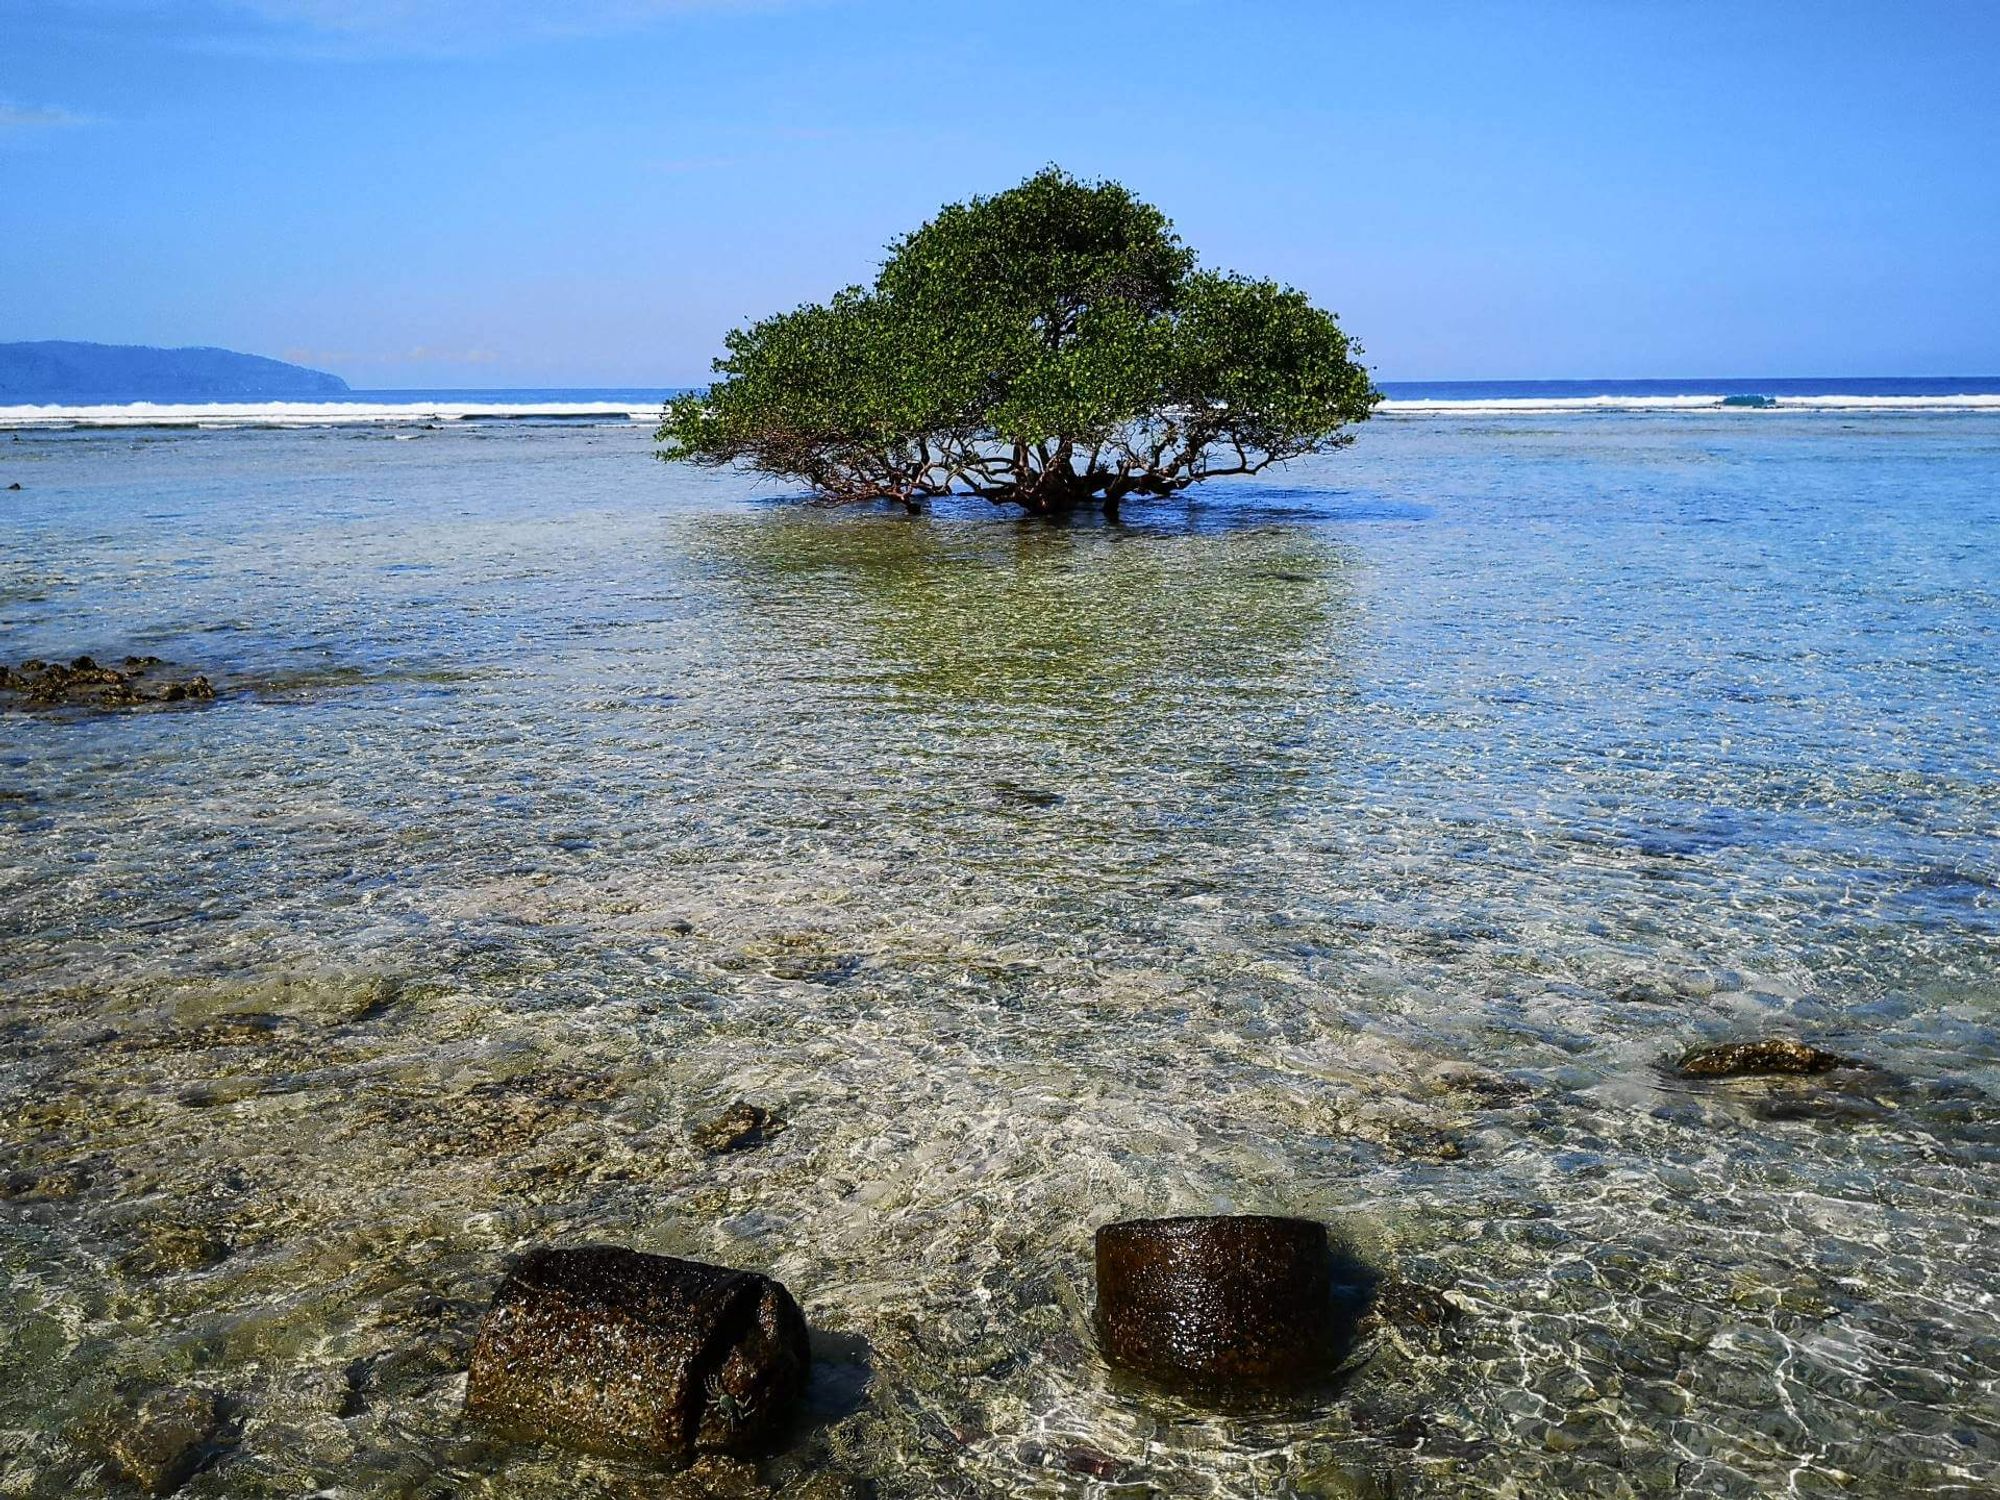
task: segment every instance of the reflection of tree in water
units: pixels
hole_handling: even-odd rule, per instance
[[[1269,526],[1207,533],[1014,526],[796,511],[705,522],[700,544],[742,595],[742,630],[771,669],[834,688],[852,711],[827,723],[826,756],[906,773],[917,764],[949,779],[956,794],[1034,807],[1085,798],[1096,805],[1117,782],[1123,822],[1193,824],[1260,811],[1266,817],[1297,797],[1300,777],[1312,768],[1329,678],[1346,676],[1338,658],[1347,608],[1346,560],[1328,538],[1302,526]]]

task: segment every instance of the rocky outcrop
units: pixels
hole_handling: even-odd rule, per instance
[[[67,663],[53,663],[31,658],[16,669],[0,666],[0,693],[19,695],[19,701],[32,708],[65,705],[105,708],[119,708],[153,704],[200,703],[214,700],[215,690],[205,675],[177,679],[157,670],[164,665],[158,657],[126,656],[118,666],[107,666],[84,654]]]
[[[765,1449],[781,1434],[806,1385],[810,1364],[806,1323],[787,1289],[763,1275],[611,1247],[533,1250],[515,1265],[494,1297],[472,1353],[466,1399],[467,1416],[504,1432],[627,1459],[682,1465],[701,1452],[750,1453]]]
[[[1819,1074],[1843,1068],[1860,1068],[1864,1064],[1787,1038],[1767,1038],[1758,1040],[1692,1048],[1681,1057],[1674,1070],[1685,1078],[1730,1078],[1747,1076]]]
[[[1326,1226],[1316,1221],[1282,1217],[1232,1216],[1134,1220],[1107,1226],[1096,1233],[1097,1300],[1095,1322],[1100,1349],[1111,1364],[1169,1386],[1201,1392],[1272,1391],[1298,1386],[1329,1374],[1343,1351],[1347,1329],[1335,1305],[1334,1258]]]

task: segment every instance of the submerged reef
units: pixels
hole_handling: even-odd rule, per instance
[[[1864,432],[1802,415],[1706,412],[1380,421],[1347,466],[1236,509],[1228,494],[1111,529],[791,508],[642,459],[644,428],[462,423],[407,443],[362,430],[65,434],[5,444],[36,501],[5,588],[20,657],[153,651],[216,683],[216,712],[56,705],[0,714],[0,1498],[125,1500],[184,1471],[179,1500],[913,1500],[1578,1496],[2000,1494],[2000,1235],[2000,983],[1992,572],[1993,454],[1964,417],[1898,416]],[[773,1453],[629,1461],[467,1421],[468,1370],[495,1290],[527,1250],[597,1245],[760,1273],[790,1290],[807,1322],[811,1372]],[[1129,1219],[1257,1213],[1333,1224],[1377,1280],[1329,1383],[1239,1405],[1160,1388],[1108,1366],[1094,1329],[1093,1233]],[[1685,1048],[1789,1037],[1867,1068],[1681,1077]]]

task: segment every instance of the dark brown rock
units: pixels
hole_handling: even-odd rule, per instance
[[[695,1129],[691,1136],[698,1147],[709,1154],[721,1154],[760,1146],[788,1128],[786,1122],[765,1108],[738,1100],[723,1114]]]
[[[1114,1481],[1123,1474],[1127,1466],[1119,1460],[1086,1444],[1073,1444],[1059,1454],[1061,1466],[1069,1472],[1104,1481]]]
[[[150,1398],[123,1419],[114,1422],[104,1436],[103,1451],[119,1477],[152,1495],[167,1495],[180,1487],[220,1450],[221,1418],[216,1397],[210,1392],[184,1389],[164,1391]]]
[[[1283,1217],[1234,1216],[1135,1220],[1104,1227],[1096,1235],[1097,1301],[1095,1323],[1100,1348],[1110,1363],[1167,1385],[1221,1393],[1285,1389],[1328,1375],[1342,1353],[1344,1325],[1334,1303],[1334,1257],[1326,1226],[1316,1221]]]
[[[697,1452],[751,1453],[767,1447],[783,1428],[806,1385],[810,1362],[806,1325],[796,1303],[779,1283],[757,1274],[611,1247],[531,1251],[514,1266],[493,1299],[472,1354],[466,1400],[467,1415],[507,1432],[622,1458],[685,1463]]]
[[[1864,1065],[1788,1038],[1768,1038],[1753,1041],[1692,1048],[1681,1057],[1676,1068],[1681,1077],[1718,1078],[1781,1074],[1814,1074]]]
[[[121,708],[157,703],[207,702],[216,698],[215,688],[203,674],[183,680],[158,680],[153,669],[162,665],[158,657],[125,657],[123,667],[104,666],[85,654],[66,664],[28,660],[17,669],[0,666],[0,691],[17,694],[31,707],[73,706]]]

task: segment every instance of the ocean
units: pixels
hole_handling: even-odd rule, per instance
[[[96,1425],[121,1392],[191,1386],[225,1397],[228,1423],[189,1496],[651,1496],[660,1481],[612,1463],[498,1441],[459,1420],[469,1339],[508,1258],[538,1243],[612,1243],[770,1271],[797,1294],[816,1332],[811,1409],[770,1483],[852,1475],[884,1495],[1951,1495],[2000,1489],[2000,382],[1718,382],[1399,388],[1349,451],[1102,523],[1026,524],[976,501],[905,514],[801,507],[782,487],[653,461],[654,392],[360,393],[341,409],[0,412],[0,659],[154,654],[217,685],[213,704],[0,714],[0,1496],[108,1495]],[[1090,1233],[1124,1216],[1231,1211],[1319,1216],[1391,1290],[1337,1388],[1298,1406],[1216,1411],[1112,1378],[1090,1336]],[[1868,1065],[1810,1078],[1690,1083],[1670,1066],[1693,1044],[1793,1036]],[[742,1098],[788,1126],[755,1150],[705,1156],[689,1131]]]

